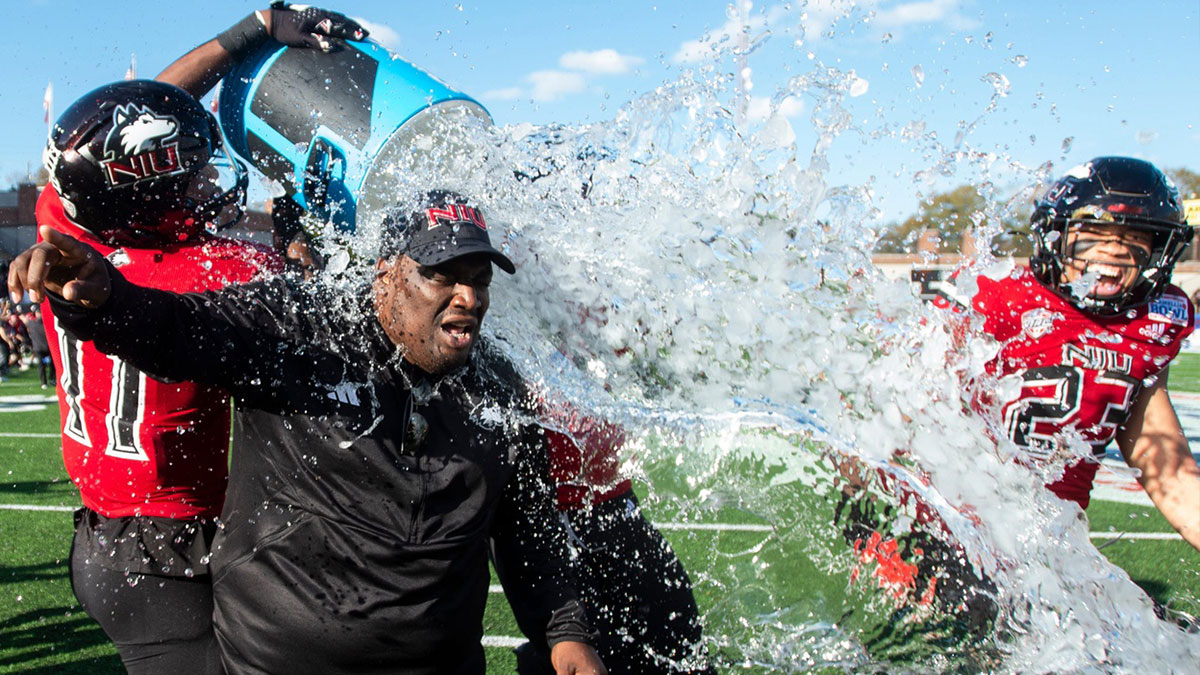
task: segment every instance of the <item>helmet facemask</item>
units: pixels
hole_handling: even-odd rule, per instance
[[[1180,194],[1168,177],[1147,161],[1123,157],[1099,157],[1070,169],[1037,199],[1030,223],[1036,246],[1029,262],[1031,270],[1041,283],[1081,309],[1099,315],[1115,315],[1156,299],[1166,290],[1175,264],[1193,238],[1194,229],[1185,224]],[[1097,277],[1108,277],[1108,285],[1119,272],[1124,281],[1118,293],[1095,293]],[[1120,241],[1127,256],[1108,253],[1088,256],[1088,250],[1105,242]],[[1098,242],[1081,241],[1071,233],[1092,229]],[[1068,283],[1064,275],[1072,268],[1083,273],[1083,278]],[[1138,237],[1148,244],[1148,251],[1135,252]]]
[[[1050,220],[1049,227],[1035,228],[1039,252],[1035,257],[1042,267],[1041,279],[1054,290],[1081,308],[1098,315],[1114,315],[1144,303],[1160,295],[1170,281],[1174,266],[1191,239],[1191,228],[1177,224],[1129,219],[1115,219],[1106,213],[1099,217],[1057,218]],[[1114,225],[1149,234],[1152,242],[1148,251],[1128,241],[1121,241],[1129,255],[1127,260],[1097,260],[1086,255],[1089,250],[1105,243],[1106,239],[1072,239],[1072,230],[1110,228]],[[1132,280],[1116,293],[1102,296],[1090,293],[1100,275],[1110,268],[1130,268],[1136,269]],[[1067,267],[1075,265],[1077,270],[1082,263],[1081,276],[1074,282],[1066,281]]]
[[[240,220],[243,214],[248,181],[248,175],[244,164],[224,151],[224,147],[218,147],[207,164],[194,175],[185,190],[184,209],[211,234],[228,227]]]

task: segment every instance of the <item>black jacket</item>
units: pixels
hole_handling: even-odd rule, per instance
[[[570,585],[563,529],[557,518],[537,427],[526,423],[524,397],[507,363],[481,345],[465,368],[434,383],[400,359],[378,323],[365,287],[359,292],[278,279],[201,294],[177,295],[132,285],[111,268],[112,296],[100,310],[88,311],[51,298],[62,329],[156,377],[212,383],[229,389],[237,401],[231,481],[212,561],[218,635],[229,672],[483,673],[482,616],[488,588],[488,545],[508,569],[522,570],[516,601],[544,618],[550,644],[566,639],[590,642],[590,631]]]

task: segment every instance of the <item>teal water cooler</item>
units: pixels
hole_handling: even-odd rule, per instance
[[[395,195],[396,173],[412,162],[413,150],[437,141],[447,126],[491,121],[488,112],[477,102],[373,42],[347,42],[345,49],[328,54],[315,50],[270,45],[239,64],[224,80],[218,101],[221,126],[233,150],[282,187],[300,206],[345,233],[353,233],[359,218],[381,211]]]

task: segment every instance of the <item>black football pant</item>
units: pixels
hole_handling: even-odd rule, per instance
[[[224,675],[212,624],[213,603],[210,577],[206,575],[193,578],[130,574],[102,565],[99,560],[88,559],[87,546],[82,543],[86,522],[77,525],[71,553],[70,575],[73,592],[88,615],[96,621],[115,645],[129,675]]]

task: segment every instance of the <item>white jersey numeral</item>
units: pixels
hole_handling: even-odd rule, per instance
[[[148,456],[142,446],[140,432],[145,413],[146,375],[115,356],[108,356],[112,364],[110,394],[104,420],[108,438],[104,451],[106,455],[138,461],[149,461]],[[84,364],[84,350],[80,342],[57,330],[63,365],[60,381],[67,410],[62,431],[65,436],[85,445],[92,445],[83,411],[85,371]]]
[[[140,429],[145,410],[145,400],[146,378],[145,374],[114,356],[109,356],[113,364],[109,406],[105,421],[109,439],[105,452],[109,455],[140,461],[148,461],[148,457],[142,447],[140,439]]]
[[[62,434],[84,445],[89,445],[90,443],[82,411],[84,370],[82,364],[83,352],[78,341],[70,338],[60,330],[56,330],[58,335],[63,371],[60,377],[60,385],[64,395],[67,411],[63,424]]]

